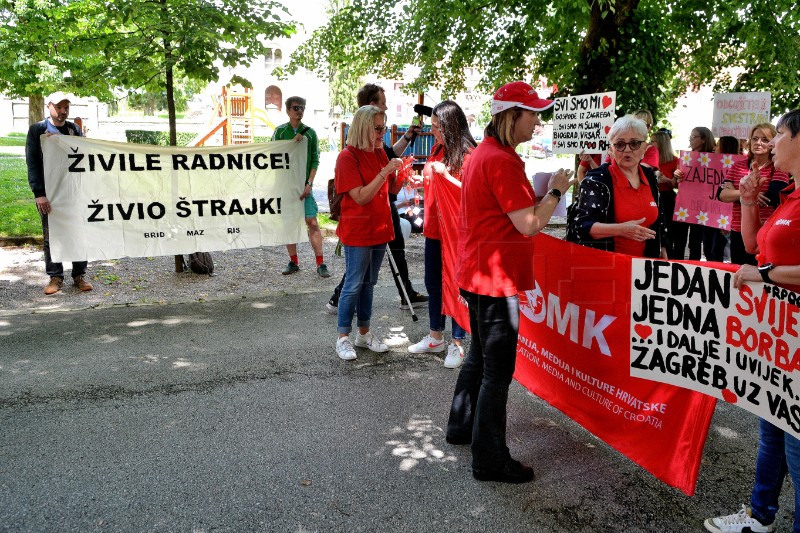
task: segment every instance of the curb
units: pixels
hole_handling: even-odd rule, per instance
[[[18,247],[26,245],[43,245],[43,236],[23,236],[21,237],[0,237],[0,246],[5,247]]]

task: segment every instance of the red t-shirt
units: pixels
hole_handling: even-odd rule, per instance
[[[459,232],[459,262],[457,272],[457,282],[460,287],[472,293],[496,297],[514,296],[519,292],[534,288],[533,265],[533,240],[517,231],[507,213],[535,205],[535,196],[532,186],[526,177],[524,163],[511,147],[503,146],[493,138],[487,136],[473,152],[469,163],[464,170],[462,182],[461,217]]]
[[[594,162],[596,166],[600,166],[602,158],[601,154],[592,154],[591,157],[592,161]],[[582,167],[589,169],[591,168],[590,162],[581,160],[579,164]]]
[[[640,185],[635,190],[615,162],[611,162],[610,169],[613,183],[614,205],[614,215],[616,223],[620,223],[645,218],[645,222],[639,225],[643,227],[648,227],[654,224],[658,217],[658,205],[653,196],[643,171],[639,167]],[[623,237],[614,237],[615,252],[640,257],[644,255],[645,241],[637,241]]]
[[[775,209],[773,214],[763,225],[757,235],[757,242],[759,250],[757,257],[758,264],[762,265],[770,262],[777,266],[791,266],[800,265],[800,188],[784,198],[782,203]],[[781,285],[795,292],[800,292],[800,285]]]
[[[674,177],[674,173],[678,166],[679,162],[679,158],[675,158],[667,163],[659,164],[658,169],[663,175],[671,179]],[[659,191],[669,191],[674,189],[673,184],[666,182],[668,183],[659,183]]]
[[[388,164],[388,158],[382,149],[369,152],[349,146],[342,150],[337,158],[335,170],[335,185],[337,193],[344,194],[341,205],[341,214],[337,229],[337,236],[345,246],[370,246],[390,242],[394,237],[394,233],[388,195],[388,179],[380,188],[372,200],[363,206],[359,205],[346,193],[356,187],[365,186],[378,177],[379,172]]]
[[[439,175],[433,176],[434,173],[431,167],[433,162],[439,162],[443,161],[444,155],[444,150],[442,146],[437,144],[433,148],[429,156],[423,169],[423,183],[424,205],[425,209],[423,223],[423,233],[426,238],[441,240],[441,231],[438,218],[438,209],[436,204],[436,200],[431,180],[439,177]]]
[[[648,145],[642,160],[641,163],[649,166],[654,169],[658,169],[660,157],[658,149],[655,145]]]
[[[749,174],[748,160],[744,159],[734,163],[722,183],[732,182],[734,189],[738,190],[741,179]],[[761,192],[767,192],[772,179],[789,184],[789,175],[774,168],[774,166],[771,162],[760,169],[760,176],[768,178],[762,185]],[[739,201],[733,202],[732,211],[731,229],[737,232],[741,232],[741,205]],[[776,209],[770,206],[759,207],[759,216],[763,224]]]

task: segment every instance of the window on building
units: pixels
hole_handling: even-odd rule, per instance
[[[282,50],[279,48],[267,48],[265,52],[265,65],[266,69],[270,70],[274,68],[282,66]]]

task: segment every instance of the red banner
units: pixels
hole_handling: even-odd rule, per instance
[[[440,226],[442,249],[442,286],[443,314],[452,317],[461,327],[470,332],[469,312],[466,300],[460,296],[459,289],[456,283],[458,228],[460,220],[460,211],[461,183],[454,179],[449,179],[438,173],[432,173],[433,177],[432,183],[433,191],[435,196]]]
[[[520,294],[521,310],[516,379],[532,392],[563,412],[591,432],[666,483],[690,495],[694,494],[703,449],[716,400],[709,396],[673,386],[630,376],[631,354],[631,256],[604,252],[568,243],[541,233],[536,237],[534,266],[536,289]]]

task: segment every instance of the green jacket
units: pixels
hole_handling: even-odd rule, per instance
[[[308,179],[312,169],[317,169],[319,165],[319,148],[317,135],[315,131],[301,122],[298,131],[304,131],[303,135],[308,139],[307,158],[306,179]],[[283,140],[293,140],[297,132],[292,127],[288,122],[277,127],[274,131],[272,141]]]

